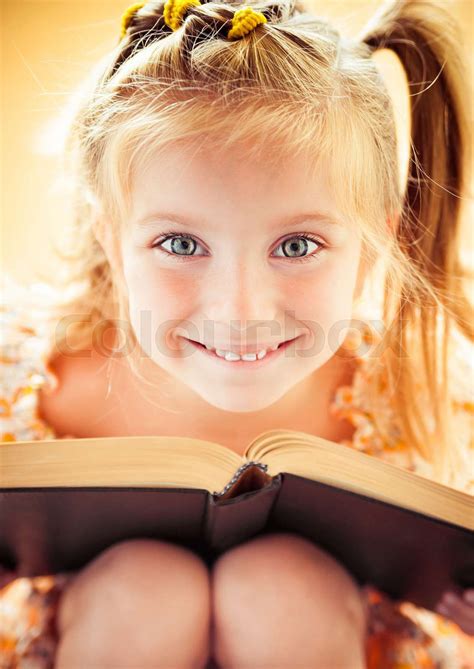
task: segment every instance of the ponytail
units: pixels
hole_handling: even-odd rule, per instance
[[[435,430],[431,437],[438,440],[438,451],[442,451],[443,433],[446,443],[454,438],[448,427],[450,410],[448,366],[448,346],[450,327],[453,323],[470,342],[474,340],[474,311],[464,292],[466,279],[472,278],[472,271],[462,267],[460,258],[463,208],[470,187],[471,147],[467,100],[471,99],[467,85],[469,78],[464,68],[462,47],[459,43],[459,28],[451,14],[434,1],[418,0],[393,0],[383,4],[358,38],[374,50],[388,48],[396,53],[406,71],[411,105],[411,151],[406,192],[397,230],[398,243],[401,250],[420,274],[429,288],[421,299],[406,286],[399,291],[397,308],[403,325],[393,323],[392,338],[409,351],[414,351],[414,339],[420,344],[425,367],[426,385],[430,393],[430,403],[434,410]],[[405,375],[411,367],[408,363],[397,370],[398,385],[402,388],[414,390],[415,375],[410,379]],[[401,416],[407,413],[406,406],[415,402],[411,392],[397,393]],[[413,341],[409,343],[405,330],[407,325],[412,328]],[[385,309],[394,296],[387,291]],[[416,441],[416,436],[405,423],[406,432]],[[448,446],[445,442],[444,456],[449,458]],[[438,360],[442,366],[440,379],[437,370]],[[446,462],[437,463],[445,472]]]

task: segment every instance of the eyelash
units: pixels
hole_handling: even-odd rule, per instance
[[[280,246],[290,239],[295,239],[306,238],[313,242],[318,244],[321,248],[317,251],[311,254],[298,258],[291,258],[283,256],[277,256],[295,262],[305,262],[312,261],[326,248],[326,244],[323,243],[311,233],[307,232],[303,232],[286,238],[278,245]],[[171,256],[179,261],[185,261],[189,258],[194,258],[200,256],[181,256],[159,248],[159,246],[169,239],[176,237],[183,237],[192,239],[197,242],[193,236],[173,231],[169,231],[164,233],[152,244],[151,248],[156,249],[165,254]]]

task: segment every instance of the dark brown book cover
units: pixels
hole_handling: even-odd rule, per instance
[[[326,549],[346,566],[360,584],[371,583],[396,599],[406,599],[431,610],[442,593],[453,586],[474,587],[474,533],[468,529],[421,513],[331,485],[288,473],[269,476],[264,465],[256,463],[242,466],[225,489],[215,493],[193,488],[105,487],[54,487],[0,488],[0,564],[19,569],[20,575],[31,576],[79,569],[105,548],[121,540],[142,537],[170,540],[192,548],[210,562],[222,551],[261,533],[280,531],[296,532]]]

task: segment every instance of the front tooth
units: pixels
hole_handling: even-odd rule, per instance
[[[224,358],[228,361],[236,361],[240,360],[241,356],[232,352],[226,352]]]
[[[241,359],[247,361],[254,361],[257,359],[262,359],[267,353],[266,349],[260,350],[257,354],[253,353],[248,353],[241,356],[232,352],[220,349],[216,349],[215,352],[217,356],[224,358],[229,361],[237,361]]]

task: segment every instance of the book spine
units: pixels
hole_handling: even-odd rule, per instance
[[[278,495],[281,485],[281,475],[273,477],[264,474],[265,478],[263,485],[256,487],[249,486],[240,493],[234,490],[234,495],[225,499],[219,494],[208,494],[204,527],[204,536],[206,544],[211,551],[219,553],[255,535],[265,528]],[[247,476],[247,486],[252,474],[260,477],[262,473],[262,468],[252,469],[248,467],[243,471]],[[227,489],[228,494],[231,488]],[[257,479],[261,483],[261,478]]]
[[[229,482],[225,486],[221,491],[214,491],[213,495],[217,498],[224,497],[222,498],[232,496],[228,494],[239,480],[242,481],[244,472],[246,472],[251,468],[257,468],[266,473],[268,469],[268,465],[267,464],[255,461],[248,461],[239,467]]]

